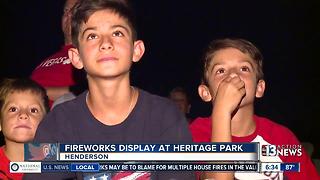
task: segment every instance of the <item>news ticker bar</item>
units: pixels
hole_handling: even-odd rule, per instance
[[[169,163],[60,163],[38,162],[10,162],[10,173],[30,173],[63,172],[106,172],[129,171],[230,171],[253,172],[282,172],[286,171],[295,172],[300,172],[300,163],[264,163],[254,162],[232,163]]]
[[[204,161],[259,161],[259,143],[203,143],[181,144],[70,144],[48,143],[29,143],[25,145],[25,161],[85,161],[92,161],[97,162],[106,161],[110,162],[117,161],[197,161],[195,162]]]
[[[220,152],[224,153],[233,152],[245,152],[249,153],[253,152],[257,152],[258,148],[258,143],[208,143],[176,144],[147,144],[143,143],[137,144],[64,144],[60,143],[59,146],[59,153],[70,153],[93,152],[104,152],[108,153],[112,152],[121,153],[135,152],[138,153],[147,152],[152,153],[150,152],[163,153],[168,153],[175,152],[173,153],[186,152],[194,152],[199,153],[204,152],[215,152],[219,153]]]
[[[242,161],[258,161],[257,153],[59,153],[59,157],[58,161],[198,161],[196,162],[203,161],[235,161],[233,160]]]

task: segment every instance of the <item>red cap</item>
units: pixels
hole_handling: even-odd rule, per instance
[[[44,87],[60,87],[71,86],[75,84],[75,82],[73,74],[74,67],[72,65],[70,60],[68,56],[68,49],[72,47],[72,45],[67,45],[62,48],[62,49],[43,61],[40,65],[36,67],[32,73],[31,78],[31,79],[35,81]]]

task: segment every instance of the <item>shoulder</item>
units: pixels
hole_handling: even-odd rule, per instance
[[[180,112],[177,106],[169,99],[165,97],[157,96],[159,95],[152,94],[143,90],[139,89],[141,99],[141,103],[140,106],[146,109],[150,110],[150,113],[155,113],[160,115],[173,114],[180,114]]]
[[[211,140],[211,118],[209,117],[198,117],[189,125],[190,133],[191,131],[192,137],[194,142],[210,142]]]
[[[70,123],[77,120],[77,117],[80,117],[85,111],[84,109],[85,105],[85,101],[86,91],[78,96],[74,99],[57,105],[47,114],[41,124],[44,123],[53,124],[58,123],[55,125],[57,125],[61,124],[63,127],[63,124]]]
[[[55,142],[65,140],[74,139],[74,135],[73,132],[75,124],[79,124],[84,119],[86,119],[86,112],[83,107],[85,107],[85,94],[80,94],[77,98],[67,102],[58,105],[54,107],[52,111],[48,113],[40,123],[37,129],[36,134],[34,140],[36,142]]]
[[[67,93],[59,97],[59,98],[55,100],[52,106],[53,107],[57,106],[57,105],[71,100],[76,98],[76,97],[72,92],[68,92],[70,93]]]
[[[299,143],[296,137],[292,131],[286,127],[269,119],[264,117],[260,117],[255,115],[254,118],[257,124],[257,134],[263,136],[268,142],[272,141],[272,144],[293,143]]]
[[[136,105],[134,114],[135,114],[134,119],[141,123],[144,128],[144,134],[148,134],[148,139],[152,139],[153,142],[156,138],[159,141],[166,141],[164,142],[173,141],[191,141],[191,137],[188,130],[187,121],[182,113],[178,108],[172,101],[167,98],[152,94],[147,92],[143,90],[139,90],[140,93],[137,105]]]
[[[68,101],[66,101],[62,103],[58,104],[55,106],[54,107],[50,113],[53,112],[51,113],[55,112],[54,113],[76,111],[81,111],[81,109],[78,109],[85,105],[85,102],[87,91],[83,92],[83,93],[76,97],[72,94],[70,97],[66,97],[69,98]]]
[[[294,134],[288,128],[283,125],[282,125],[271,120],[265,117],[262,117],[255,115],[254,118],[256,121],[258,125],[259,130],[262,131],[270,133],[274,133],[289,134]]]
[[[255,117],[256,120],[259,125],[259,131],[258,133],[262,134],[263,138],[268,142],[271,144],[276,145],[284,146],[291,145],[296,145],[300,146],[300,143],[298,139],[291,130],[284,126],[270,120],[266,118],[259,117]],[[299,155],[290,155],[283,156],[281,155],[280,157],[283,162],[299,162],[300,164],[300,171],[299,173],[289,172],[285,172],[285,176],[286,176],[290,179],[314,179],[315,177],[319,177],[315,168],[307,154],[303,148],[302,149],[302,153]],[[290,154],[293,151],[289,151]]]
[[[163,97],[153,94],[150,93],[144,90],[140,89],[139,88],[139,92],[141,96],[141,98],[145,101],[143,102],[147,102],[152,104],[156,104],[161,106],[165,106],[169,105],[170,106],[175,104],[170,100],[167,98]]]
[[[195,129],[199,130],[200,127],[200,130],[204,128],[205,129],[209,129],[207,128],[211,127],[211,118],[209,117],[197,117],[197,118],[193,120],[191,124],[189,125],[190,129]]]

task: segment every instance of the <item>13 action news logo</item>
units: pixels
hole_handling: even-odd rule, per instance
[[[301,156],[302,154],[302,146],[300,145],[262,145],[261,152],[262,150],[262,156],[280,156],[278,155],[285,156]]]

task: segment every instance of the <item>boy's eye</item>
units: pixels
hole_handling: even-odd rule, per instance
[[[251,72],[250,71],[249,67],[245,66],[243,67],[241,67],[241,71],[247,72]]]
[[[38,113],[40,111],[36,108],[31,108],[30,111],[32,113]]]
[[[225,70],[223,69],[218,69],[216,72],[216,74],[221,74],[225,72]]]
[[[93,39],[97,39],[98,36],[94,34],[89,34],[87,38],[87,39],[92,40]]]
[[[18,109],[15,107],[10,107],[9,110],[9,112],[16,112]]]
[[[117,37],[121,37],[125,35],[120,31],[115,31],[113,34],[113,36]]]

